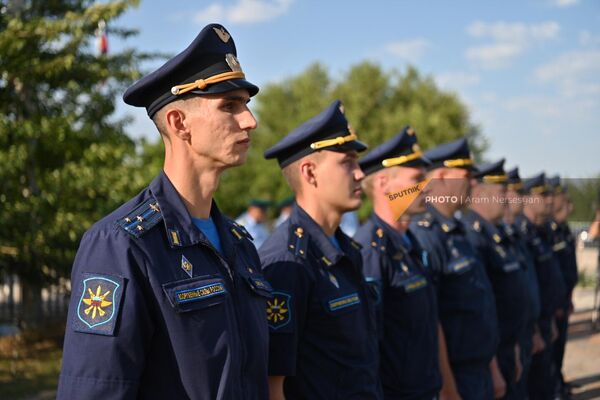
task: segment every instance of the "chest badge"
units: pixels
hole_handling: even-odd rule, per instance
[[[330,272],[329,273],[329,279],[332,284],[338,289],[339,289],[339,283],[336,277]]]
[[[181,263],[181,267],[186,274],[190,277],[193,277],[193,265],[189,261],[183,254],[182,256]]]

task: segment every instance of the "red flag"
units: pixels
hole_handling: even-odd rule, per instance
[[[105,21],[101,20],[98,25],[98,29],[96,31],[97,43],[97,47],[99,54],[104,55],[108,53],[108,38],[106,32],[106,25]]]

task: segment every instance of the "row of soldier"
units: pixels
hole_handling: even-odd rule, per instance
[[[505,174],[503,161],[475,167],[465,138],[421,152],[414,129],[406,127],[399,134],[360,157],[367,148],[350,127],[338,100],[265,151],[265,159],[276,159],[296,198],[291,213],[257,250],[245,228],[222,215],[213,199],[222,171],[244,164],[256,121],[246,104],[259,90],[244,77],[230,33],[219,24],[206,26],[187,49],[130,87],[124,95],[125,103],[146,108],[165,142],[164,170],[137,196],[94,225],[83,237],[72,270],[72,291],[58,392],[58,399],[102,398],[119,399],[493,399],[552,399],[559,387],[570,295],[576,280],[573,243],[566,222],[570,204],[559,182],[546,180],[543,174],[521,182],[516,170]],[[364,192],[373,202],[373,213],[352,239],[338,228],[343,214],[360,206]],[[423,190],[398,218],[386,195],[426,181]],[[434,201],[442,195],[471,201]],[[473,198],[505,200],[477,202]]]

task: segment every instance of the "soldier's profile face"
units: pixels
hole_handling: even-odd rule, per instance
[[[456,196],[460,198],[465,198],[469,195],[471,186],[470,177],[470,171],[466,169],[462,168],[446,168],[446,189],[447,193],[443,193],[451,196]]]
[[[521,213],[523,209],[523,203],[524,202],[516,200],[522,197],[523,196],[516,191],[514,190],[507,190],[506,192],[506,196],[508,204],[508,207],[510,211],[513,216],[517,215]]]
[[[357,209],[361,204],[361,193],[362,195],[361,182],[365,176],[358,163],[358,155],[356,151],[338,152],[324,150],[319,158],[315,169],[317,189],[321,200],[340,212],[344,212]]]
[[[186,112],[186,117],[192,129],[191,134],[190,144],[201,166],[223,169],[243,164],[246,160],[251,141],[250,132],[258,126],[256,120],[248,107],[250,97],[248,92],[245,88],[220,94],[197,96],[187,101],[193,102]]]
[[[395,166],[389,171],[387,184],[385,190],[386,193],[391,193],[412,187],[418,183],[425,180],[425,169],[421,167],[409,167]],[[406,215],[414,215],[425,211],[425,196],[428,192],[426,187],[412,202],[405,212]]]

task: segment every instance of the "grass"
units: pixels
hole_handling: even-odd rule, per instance
[[[578,287],[587,288],[594,288],[596,284],[596,274],[591,273],[587,273],[584,271],[579,271],[578,274],[578,281],[577,283]]]
[[[33,332],[0,338],[0,399],[11,399],[52,398],[57,386],[62,352],[61,348],[62,334],[57,337],[44,330],[45,339],[42,339],[42,332]],[[42,397],[38,395],[45,393],[49,395]]]

